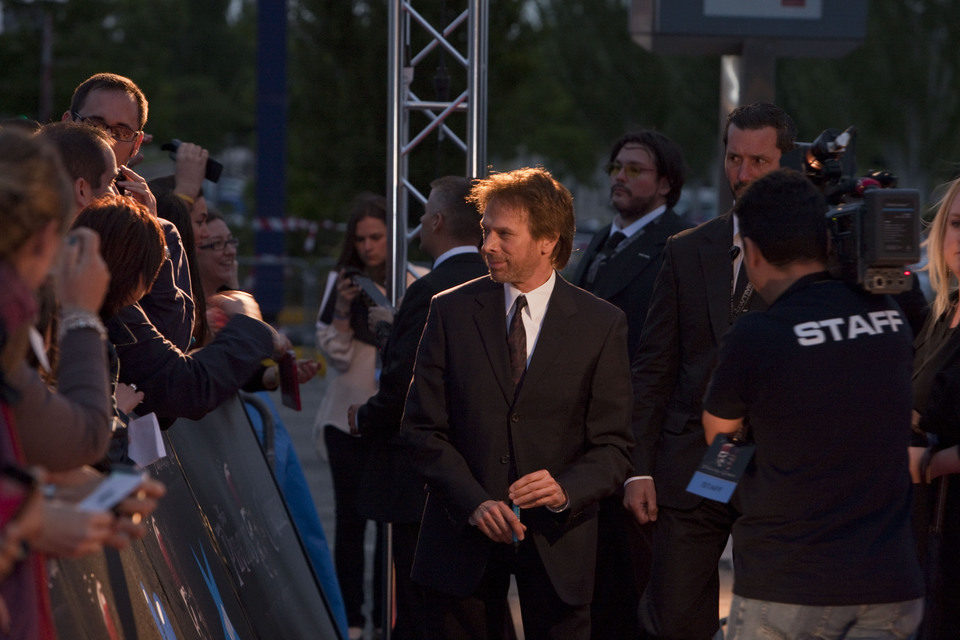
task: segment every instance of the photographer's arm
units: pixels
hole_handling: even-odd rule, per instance
[[[205,173],[206,165],[209,154],[207,150],[193,143],[183,142],[177,147],[176,156],[175,183],[174,192],[191,200],[196,199],[200,194]]]
[[[722,434],[728,434],[737,432],[743,426],[743,418],[731,419],[725,419],[716,416],[705,410],[702,415],[702,421],[706,440],[708,445],[712,444],[717,435]]]

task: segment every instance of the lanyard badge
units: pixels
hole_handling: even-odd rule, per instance
[[[687,491],[709,499],[724,503],[729,501],[755,450],[755,445],[743,443],[742,439],[736,435],[719,434],[714,440],[687,486]]]

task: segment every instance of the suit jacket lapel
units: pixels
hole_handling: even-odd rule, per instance
[[[600,250],[609,235],[611,225],[608,225],[594,234],[587,248],[581,257],[571,282],[577,286],[583,287],[587,270]]]
[[[729,254],[732,243],[732,222],[728,213],[725,224],[717,224],[711,242],[701,246],[699,250],[701,267],[706,285],[708,312],[715,339],[717,343],[730,326],[730,288],[732,280],[732,262]]]
[[[666,216],[672,215],[671,210],[667,210],[655,221],[645,226],[640,232],[640,237],[624,240],[628,245],[610,258],[598,276],[593,292],[596,296],[609,300],[629,284],[645,269],[654,263],[662,251],[672,230],[672,225],[667,224]]]
[[[477,309],[474,319],[492,369],[506,401],[512,404],[514,396],[514,387],[510,372],[509,357],[506,338],[506,314],[503,285],[490,280],[491,287],[476,295]]]
[[[560,359],[565,352],[566,347],[576,337],[571,335],[571,324],[568,319],[577,312],[577,307],[571,295],[571,285],[558,274],[556,281],[534,350],[520,389],[520,395],[523,395],[525,388],[536,386],[541,378],[551,369],[555,361]]]

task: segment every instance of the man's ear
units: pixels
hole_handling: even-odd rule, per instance
[[[437,212],[432,218],[431,223],[433,232],[437,232],[444,227],[445,223],[445,214],[441,212]]]
[[[665,197],[668,195],[671,189],[670,184],[666,177],[660,177],[658,183],[658,189],[657,191],[658,195]]]
[[[74,180],[73,185],[74,200],[78,207],[81,208],[87,205],[92,198],[93,191],[88,183],[84,178],[80,177]]]
[[[766,261],[760,249],[752,239],[748,237],[743,237],[744,247],[744,260],[749,268],[755,269]]]
[[[69,122],[73,120],[72,114],[71,113],[69,109],[62,114],[61,121],[65,122]]]
[[[144,132],[140,131],[137,135],[134,144],[133,149],[130,155],[131,159],[138,154],[140,148],[144,138]]]
[[[539,239],[538,243],[541,251],[541,255],[552,255],[559,240],[559,235],[554,236],[549,236]]]

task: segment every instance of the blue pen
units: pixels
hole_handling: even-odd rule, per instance
[[[513,512],[519,521],[520,519],[520,507],[514,503],[512,507]],[[519,540],[515,532],[513,535],[513,545],[519,545]]]

